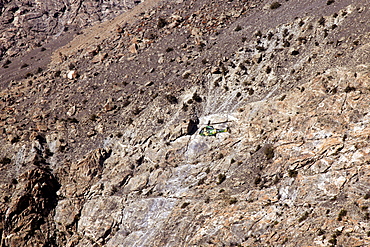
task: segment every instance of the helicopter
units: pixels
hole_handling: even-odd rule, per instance
[[[223,129],[218,129],[211,125],[211,124],[210,120],[207,125],[200,130],[199,135],[204,136],[215,136],[219,133],[230,132],[229,126]],[[224,122],[212,123],[214,124],[218,124],[230,122],[232,121],[222,121]]]

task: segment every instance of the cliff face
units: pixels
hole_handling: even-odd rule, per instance
[[[25,58],[47,61],[42,69],[30,59],[27,66],[12,62],[2,67],[1,122],[0,229],[2,246],[364,246],[370,244],[370,149],[368,143],[369,133],[370,45],[368,19],[370,8],[368,1],[272,1],[185,1],[147,0],[121,15],[80,31],[71,39],[64,36],[45,43],[45,51],[21,51]],[[212,136],[199,136],[199,130],[208,124],[229,131]],[[3,61],[19,59],[6,53]],[[9,3],[1,3],[2,8],[9,9]],[[15,67],[18,71],[17,77],[12,76]],[[104,12],[96,11],[97,15],[104,16]]]

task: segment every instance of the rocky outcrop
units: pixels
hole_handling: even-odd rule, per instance
[[[57,180],[51,172],[44,168],[34,166],[30,166],[29,170],[23,174],[17,179],[13,178],[12,183],[14,187],[12,196],[6,199],[8,206],[5,210],[3,209],[2,222],[2,246],[42,246],[55,244],[55,227],[53,223],[53,217],[52,213],[57,204],[57,197],[56,193],[60,186]]]
[[[370,242],[369,215],[370,197],[368,131],[368,99],[370,79],[368,55],[370,43],[366,21],[370,5],[365,1],[283,1],[146,1],[129,12],[101,25],[85,30],[65,46],[55,52],[47,69],[24,80],[14,81],[1,92],[2,108],[0,122],[2,138],[1,168],[5,175],[1,179],[1,228],[3,245],[101,246],[366,246]],[[211,136],[199,136],[199,129],[207,125],[230,131]],[[69,76],[72,70],[76,76]]]
[[[47,65],[50,61],[50,55],[58,48],[67,44],[76,33],[80,34],[81,30],[85,28],[108,20],[127,11],[143,1],[137,1],[129,0],[119,1],[115,0],[109,1],[84,1],[80,0],[74,1],[27,1],[11,0],[11,1],[0,1],[0,65],[1,83],[0,88],[3,88],[9,81],[22,79],[39,73],[46,69]]]
[[[92,1],[68,1],[64,2],[52,1],[28,1],[26,2],[22,1],[15,0],[11,1],[1,1],[0,6],[2,35],[1,36],[2,43],[0,57],[12,57],[23,54],[26,51],[42,46],[51,39],[59,36],[66,32],[71,28],[80,28],[109,19],[133,7],[142,1],[107,1],[103,3]]]

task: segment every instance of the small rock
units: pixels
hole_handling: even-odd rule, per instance
[[[7,138],[9,142],[14,143],[18,141],[19,140],[19,136],[15,134],[9,134]]]
[[[161,64],[165,63],[164,62],[164,57],[162,56],[160,56],[159,60],[158,58],[158,63]]]
[[[51,87],[48,87],[44,89],[43,92],[45,94],[49,93],[51,89],[49,88]]]
[[[89,137],[91,137],[95,135],[96,133],[96,131],[94,130],[90,130],[92,131],[89,131],[85,134]]]
[[[299,51],[296,49],[291,49],[290,52],[290,54],[295,56],[299,54]]]
[[[103,109],[104,107],[104,111],[106,111],[106,112],[114,110],[116,108],[116,104],[115,106],[114,104],[111,100],[107,100],[109,101],[104,105]]]
[[[252,57],[252,61],[257,64],[258,62],[259,64],[262,60],[262,54],[257,54]]]
[[[73,116],[76,112],[76,106],[72,106],[67,112],[68,117],[69,116]]]
[[[96,126],[95,129],[96,131],[100,133],[104,133],[104,126],[101,124],[100,124]]]
[[[40,123],[36,123],[36,128],[34,128],[38,131],[46,131],[48,129],[46,124],[42,123],[38,122]]]
[[[93,63],[97,63],[101,62],[105,60],[106,57],[107,59],[108,54],[106,53],[100,53],[96,56],[94,56],[94,58],[90,61]]]
[[[117,26],[115,30],[116,32],[120,34],[123,33],[124,33],[124,28],[118,25]]]
[[[221,74],[220,68],[215,66],[211,68],[211,73],[214,74]]]
[[[151,86],[155,83],[152,81],[148,81],[145,85],[145,86],[149,87],[147,86]]]
[[[9,125],[14,124],[17,122],[16,118],[12,117],[14,118],[9,118],[6,120],[7,124],[11,124]]]
[[[133,44],[128,47],[130,48],[128,48],[130,53],[137,54],[138,53],[137,48],[138,50],[138,47],[136,43]]]
[[[190,77],[191,73],[191,71],[190,70],[186,70],[182,75],[183,80],[184,79],[188,79]]]
[[[78,74],[79,73],[75,70],[72,70],[68,72],[67,77],[69,79],[73,79],[77,78]]]

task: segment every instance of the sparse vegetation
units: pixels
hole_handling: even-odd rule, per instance
[[[298,221],[300,223],[304,221],[309,217],[309,213],[307,212],[305,212],[304,215],[299,218]]]
[[[198,186],[204,184],[206,179],[206,177],[204,177],[200,179],[197,184]]]
[[[190,205],[190,202],[185,202],[181,205],[181,209],[183,209]]]
[[[79,121],[75,118],[70,118],[70,117],[66,119],[67,122],[72,123],[79,123]]]
[[[364,218],[366,220],[370,220],[370,213],[368,212],[366,212]]]
[[[294,56],[299,54],[299,51],[297,50],[293,50],[291,53],[291,55],[295,55]]]
[[[12,145],[13,144],[16,143],[20,141],[20,137],[17,135],[16,135],[12,137],[10,141]]]
[[[71,62],[71,64],[70,62],[68,66],[69,70],[72,70],[76,68],[76,65],[75,64]]]
[[[194,101],[199,103],[202,102],[202,98],[195,92],[192,97],[192,98]]]
[[[336,231],[333,235],[332,233],[332,238],[329,240],[327,241],[334,246],[337,245],[337,237],[341,235],[342,233],[340,231]]]
[[[270,41],[274,35],[273,33],[269,32],[267,36],[267,39]]]
[[[292,178],[297,177],[298,173],[298,171],[294,170],[289,170],[288,172],[288,176]]]
[[[27,67],[30,66],[26,63],[25,63],[23,64],[22,64],[20,68],[22,69]]]
[[[262,33],[259,29],[255,34],[256,37],[262,37]]]
[[[284,39],[283,46],[284,47],[290,47],[290,45],[291,45],[289,41],[285,40]]]
[[[348,93],[351,92],[356,91],[356,88],[351,86],[347,86],[344,91],[346,92],[344,93]]]
[[[266,48],[262,46],[258,45],[257,47],[256,45],[256,50],[260,51],[261,52],[266,51]]]
[[[4,68],[8,68],[8,65],[12,63],[11,62],[8,58],[4,63],[2,67]]]
[[[275,154],[274,153],[274,149],[271,145],[267,145],[264,149],[264,153],[267,159],[270,160],[273,158],[274,158]]]
[[[161,29],[162,28],[166,26],[167,25],[167,21],[163,18],[161,18],[163,17],[159,18],[157,24],[157,28]]]
[[[283,95],[279,98],[279,101],[284,101],[287,95],[285,94]]]
[[[259,176],[255,178],[254,183],[256,185],[257,185],[262,182],[262,180],[260,176]]]
[[[337,220],[340,221],[342,221],[343,217],[345,217],[347,214],[347,210],[343,209],[339,212]]]
[[[135,115],[139,115],[142,110],[138,107],[135,107],[132,111],[133,114]]]
[[[122,107],[127,107],[131,102],[128,100],[126,100],[122,102]]]
[[[6,165],[11,163],[11,159],[6,157],[4,157],[0,160],[0,164],[5,165]]]
[[[220,184],[226,180],[226,175],[222,173],[220,174],[218,174],[218,179],[217,184]]]
[[[59,71],[58,69],[56,72],[55,70],[54,77],[60,77],[61,73],[60,69]]]
[[[270,74],[272,70],[270,66],[267,66],[266,71],[267,74]]]
[[[230,205],[237,203],[238,199],[237,201],[237,198],[234,197],[230,199],[229,202]]]
[[[325,231],[321,229],[319,229],[318,234],[318,236],[321,236],[325,234]]]
[[[334,246],[337,244],[337,240],[336,237],[334,237],[329,240],[327,241]]]
[[[334,3],[336,1],[334,0],[328,0],[327,3],[327,5],[330,5]]]
[[[188,112],[188,106],[189,108],[188,104],[184,103],[183,102],[182,110],[186,112],[187,110]]]
[[[280,7],[282,5],[278,2],[275,2],[270,5],[270,9],[276,9]]]
[[[30,78],[34,75],[32,73],[28,72],[27,72],[25,76],[26,80],[28,78]]]
[[[326,21],[324,17],[321,17],[318,21],[319,25],[324,26]]]
[[[178,102],[178,100],[176,96],[172,95],[166,95],[166,98],[169,103],[173,104],[177,104]]]
[[[90,114],[89,120],[93,121],[94,123],[96,121],[98,117],[97,116],[96,114],[92,114],[91,116]]]
[[[240,25],[236,25],[238,26],[233,30],[237,32],[242,30],[242,27]]]
[[[370,192],[368,192],[364,195],[364,199],[366,199],[366,200],[370,198]]]

